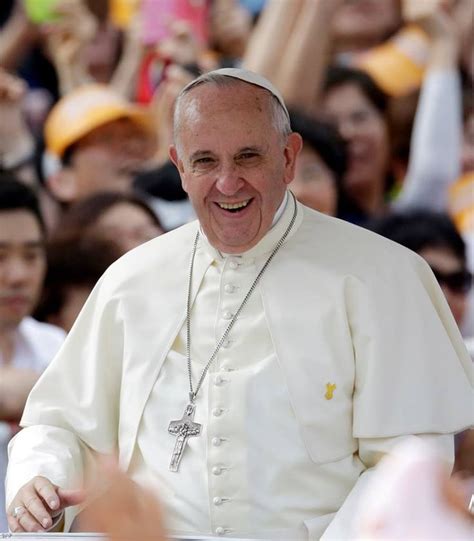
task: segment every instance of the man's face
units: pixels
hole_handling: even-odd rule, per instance
[[[171,146],[170,156],[180,172],[184,189],[188,194],[197,214],[204,232],[213,246],[226,253],[242,253],[257,244],[270,228],[275,213],[282,201],[288,183],[293,179],[295,160],[301,146],[301,137],[297,134],[291,134],[285,142],[272,123],[269,95],[263,90],[243,83],[229,87],[217,87],[211,84],[205,84],[194,89],[184,99],[181,115],[181,128],[177,136],[177,147]]]
[[[145,161],[152,155],[153,149],[152,140],[136,125],[128,119],[120,119],[108,123],[92,131],[75,144],[70,164],[60,173],[60,179],[59,190],[54,188],[54,181],[51,188],[58,199],[65,202],[73,202],[93,194],[99,191],[116,191],[125,192],[130,191],[133,179],[137,172],[142,169]]]
[[[31,314],[40,294],[46,267],[43,233],[35,216],[27,210],[20,209],[8,211],[0,211],[0,330],[16,327],[24,317]]]

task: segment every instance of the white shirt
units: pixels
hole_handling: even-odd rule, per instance
[[[34,370],[41,373],[59,349],[65,337],[64,331],[55,326],[39,322],[30,317],[25,317],[16,330],[15,345],[11,366],[18,368]],[[9,531],[4,510],[5,505],[4,480],[7,467],[7,445],[13,434],[12,426],[5,422],[0,422],[0,532]],[[4,363],[0,352],[0,365]]]

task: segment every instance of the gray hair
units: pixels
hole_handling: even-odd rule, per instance
[[[234,87],[242,84],[254,86],[267,94],[269,100],[270,112],[272,125],[280,135],[282,140],[286,141],[286,139],[292,132],[287,112],[282,106],[278,98],[265,88],[253,84],[230,76],[211,72],[202,75],[189,84],[181,91],[176,100],[174,108],[173,119],[173,135],[175,144],[178,149],[179,145],[178,138],[182,122],[183,102],[190,91],[199,86],[206,84],[212,84],[219,87]]]

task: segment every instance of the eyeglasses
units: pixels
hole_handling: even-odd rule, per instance
[[[471,287],[473,278],[470,272],[465,269],[449,273],[442,272],[434,267],[431,267],[432,271],[440,285],[444,285],[454,292],[459,293],[467,293]]]

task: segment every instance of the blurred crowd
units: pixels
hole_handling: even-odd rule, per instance
[[[17,429],[26,395],[63,340],[93,287],[105,269],[125,252],[195,218],[177,171],[168,159],[168,147],[172,139],[172,109],[177,94],[196,75],[219,67],[242,66],[264,75],[280,89],[290,109],[292,128],[303,136],[304,144],[291,190],[306,206],[371,229],[413,250],[426,259],[439,282],[469,350],[474,358],[474,294],[471,286],[474,263],[474,1],[461,0],[2,0],[0,7],[0,476],[3,481],[7,442]],[[464,476],[474,476],[474,437],[472,431],[458,435],[455,471]],[[0,532],[8,529],[0,510]]]

